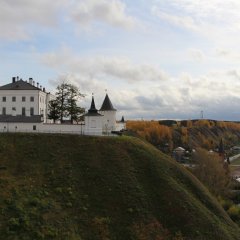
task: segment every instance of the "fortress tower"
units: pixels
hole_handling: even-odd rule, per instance
[[[116,111],[117,111],[113,106],[109,97],[107,93],[105,97],[105,98],[101,107],[99,111],[100,114],[103,115],[102,122],[102,126],[103,132],[108,133],[109,133],[116,130]]]

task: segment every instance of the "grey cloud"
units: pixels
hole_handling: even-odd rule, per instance
[[[63,7],[67,0],[50,1],[44,0],[39,1],[35,0],[26,0],[22,1],[16,0],[7,1],[3,0],[0,0],[0,38],[11,40],[27,39],[31,37],[31,34],[29,30],[30,27],[35,24],[41,25],[47,27],[52,27],[56,25],[58,21],[57,17],[59,13],[59,9]]]
[[[56,28],[60,26],[60,21],[65,21],[65,23],[75,23],[82,26],[88,27],[95,22],[103,22],[114,27],[119,27],[127,29],[134,27],[136,20],[126,13],[126,5],[120,0],[87,0],[83,1],[73,0],[74,1],[66,0],[59,0],[55,1],[41,0],[0,0],[0,39],[13,40],[13,41],[31,39],[36,34],[38,34],[41,27],[48,28]]]
[[[237,110],[240,103],[239,93],[240,89],[240,85],[236,79],[237,69],[211,72],[198,78],[192,77],[189,73],[185,73],[176,78],[166,77],[160,77],[161,70],[151,65],[148,66],[149,71],[143,70],[143,65],[137,65],[124,58],[109,58],[105,57],[87,58],[80,58],[66,51],[61,53],[61,51],[57,54],[51,54],[50,59],[47,54],[43,56],[45,64],[60,71],[62,68],[69,73],[68,78],[90,96],[93,91],[96,95],[96,100],[100,104],[105,93],[103,89],[108,89],[113,103],[118,109],[120,114],[126,116],[127,119],[134,118],[154,119],[165,118],[173,118],[177,119],[182,118],[186,119],[193,118],[198,118],[202,109],[205,113],[205,117],[220,119],[220,111],[222,114],[222,119],[228,119],[237,120],[239,115]],[[90,102],[86,102],[87,108]],[[121,88],[117,87],[121,83]]]
[[[195,61],[200,62],[204,59],[205,55],[204,54],[201,50],[197,49],[189,49],[189,51],[188,51],[191,58]]]
[[[153,96],[149,95],[151,96],[136,96],[135,98],[141,107],[143,109],[147,109],[148,111],[151,110],[158,109],[162,107],[166,106],[166,104],[163,98],[159,96]]]
[[[106,23],[116,27],[120,27],[128,29],[132,28],[135,24],[135,19],[126,13],[126,6],[122,1],[118,0],[89,0],[87,1],[74,1],[74,7],[70,15],[73,21],[78,24],[82,26],[88,27],[92,22],[98,21]]]
[[[167,1],[155,1],[155,4],[152,9],[152,14],[160,19],[169,23],[175,26],[201,35],[208,38],[212,39],[215,43],[221,43],[232,42],[233,40],[232,36],[235,37],[234,41],[239,43],[239,31],[240,27],[239,22],[240,19],[239,14],[240,6],[240,2],[235,0],[222,1],[216,0],[203,0],[199,1],[185,0],[171,0]]]
[[[164,81],[169,78],[167,74],[162,70],[154,66],[143,64],[135,64],[126,58],[117,58],[98,56],[99,57],[83,58],[75,55],[70,51],[64,50],[57,53],[43,54],[40,58],[42,63],[50,67],[61,71],[62,69],[67,72],[77,73],[86,79],[98,78],[99,79],[112,77],[116,80],[124,81],[128,81],[129,83],[133,83],[141,81]]]

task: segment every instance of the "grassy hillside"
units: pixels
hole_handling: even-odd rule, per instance
[[[134,138],[126,137],[105,138],[58,135],[0,134],[0,239],[72,239],[94,240],[107,239],[126,240],[137,239],[142,240],[179,239],[193,240],[207,239],[228,240],[239,239],[240,231],[201,183],[183,168],[150,145]]]

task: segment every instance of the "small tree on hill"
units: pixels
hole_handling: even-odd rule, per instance
[[[229,172],[221,158],[217,154],[213,153],[209,153],[209,152],[203,149],[197,149],[197,151],[194,156],[194,159],[196,163],[196,167],[193,170],[194,175],[213,193],[218,196],[219,195],[223,196],[227,194],[229,189],[230,179],[231,179],[229,173]]]

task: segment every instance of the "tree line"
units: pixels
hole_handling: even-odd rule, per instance
[[[54,124],[58,119],[61,123],[66,119],[70,119],[71,123],[80,121],[83,113],[84,113],[85,109],[77,105],[77,103],[79,99],[84,97],[85,95],[81,93],[77,87],[75,85],[67,83],[62,83],[61,85],[57,86],[55,95],[55,99],[49,101],[49,109],[48,118],[52,120],[53,120]]]

